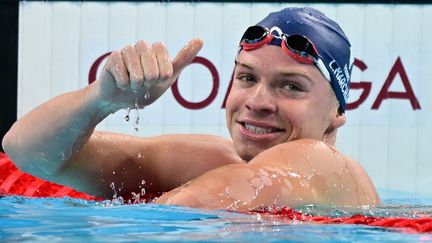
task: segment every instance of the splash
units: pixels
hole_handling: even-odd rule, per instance
[[[116,199],[117,197],[117,193],[114,182],[111,182],[110,187],[113,191],[113,199]]]
[[[110,204],[111,206],[120,204],[120,205],[124,204],[124,200],[122,196],[118,196],[117,191],[115,185],[114,181],[113,183],[112,181],[110,184],[110,187],[113,191],[113,196],[111,202],[110,200]],[[121,188],[119,188],[119,191],[121,191]]]

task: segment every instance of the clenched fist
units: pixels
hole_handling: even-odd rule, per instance
[[[138,106],[141,107],[149,105],[159,98],[175,81],[184,67],[188,65],[196,56],[202,46],[202,41],[199,39],[193,39],[182,48],[173,60],[170,59],[166,46],[160,42],[155,43],[151,45],[142,40],[133,45],[128,45],[121,50],[112,52],[107,61],[99,80],[95,82],[98,98],[107,103],[119,109],[134,105],[136,100],[138,101]]]

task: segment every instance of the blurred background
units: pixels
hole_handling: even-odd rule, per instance
[[[173,58],[183,45],[193,37],[203,38],[204,46],[197,59],[181,74],[177,83],[154,104],[139,111],[140,118],[139,125],[134,124],[138,112],[132,110],[130,122],[125,121],[126,110],[119,111],[102,122],[97,129],[125,133],[137,136],[150,136],[169,133],[204,133],[230,137],[226,128],[224,103],[228,91],[238,42],[245,29],[259,21],[270,12],[293,6],[308,6],[316,8],[338,22],[350,39],[355,57],[347,116],[347,123],[338,133],[337,148],[360,162],[371,176],[377,187],[381,189],[416,193],[432,197],[432,161],[431,157],[432,117],[432,67],[430,61],[432,54],[432,36],[429,25],[432,21],[432,1],[400,1],[396,2],[378,1],[300,1],[293,3],[283,3],[279,1],[228,1],[119,1],[7,1],[0,4],[0,23],[3,33],[0,43],[0,72],[2,76],[0,94],[0,136],[4,135],[16,119],[47,100],[62,93],[82,88],[97,78],[104,64],[106,55],[113,51],[143,39],[149,42],[161,41],[165,43]]]

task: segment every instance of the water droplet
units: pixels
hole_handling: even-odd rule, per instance
[[[127,111],[127,113],[124,119],[126,119],[124,120],[128,122],[130,118],[129,119],[130,109],[128,106]]]
[[[137,126],[139,125],[139,118],[140,120],[139,112],[138,99],[136,96],[135,103],[135,107],[137,115],[135,122],[136,125],[135,130],[137,133],[139,130]]]
[[[117,173],[114,171],[111,173],[114,175]]]
[[[142,180],[141,183],[141,185],[144,185],[146,183],[145,180]]]
[[[141,191],[141,196],[143,196],[147,193],[146,192],[145,188],[142,188]]]
[[[150,94],[151,93],[147,92],[144,97],[147,101],[150,97]]]

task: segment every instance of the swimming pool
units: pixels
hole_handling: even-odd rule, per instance
[[[98,202],[66,198],[59,199],[49,198],[29,198],[17,196],[6,196],[0,198],[0,241],[5,242],[17,241],[22,242],[121,242],[282,242],[286,241],[315,242],[389,241],[415,242],[432,241],[432,234],[408,234],[399,229],[356,225],[321,225],[296,221],[282,220],[272,220],[258,215],[254,215],[223,211],[206,210],[172,206],[165,206],[150,204],[124,205],[108,201]],[[351,215],[357,213],[368,215],[392,217],[406,217],[411,218],[417,215],[432,217],[432,200],[411,195],[405,195],[401,196],[400,192],[381,191],[384,206],[377,208],[341,208],[305,207],[297,210],[318,215],[334,216]]]

